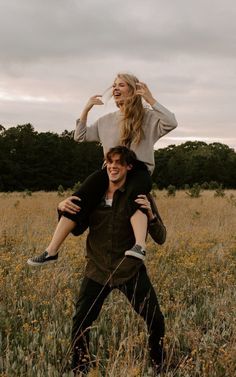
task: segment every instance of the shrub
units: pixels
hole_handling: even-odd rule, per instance
[[[27,189],[25,189],[23,193],[23,197],[30,196],[32,196],[32,191],[31,191]]]
[[[201,188],[204,190],[208,190],[209,188],[209,183],[207,182],[205,182],[201,184]]]
[[[221,183],[220,185],[216,190],[214,194],[214,197],[224,197],[225,195],[224,188],[223,190],[223,186]]]
[[[152,190],[157,190],[158,188],[157,184],[154,182],[152,184]]]
[[[196,198],[200,197],[201,187],[198,183],[196,183],[188,190],[190,191],[186,192],[187,195],[192,198]]]
[[[65,191],[63,186],[61,185],[59,185],[57,191],[58,196],[63,196]]]
[[[215,190],[219,187],[219,183],[215,181],[210,181],[209,185],[209,189],[211,190]]]
[[[169,185],[167,188],[167,196],[172,196],[173,198],[176,194],[176,187],[173,185]]]
[[[81,185],[80,181],[77,181],[79,182],[75,183],[72,189],[73,192],[79,191],[77,190],[79,189]]]

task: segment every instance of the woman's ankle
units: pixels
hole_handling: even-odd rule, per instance
[[[144,242],[145,243],[136,240],[135,244],[140,246],[143,247],[141,248],[145,250],[146,248],[146,243]]]
[[[48,254],[48,255],[53,256],[54,256],[58,254],[58,250],[52,249],[49,247],[47,248],[46,249],[46,250]]]

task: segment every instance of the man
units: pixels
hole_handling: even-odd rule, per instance
[[[149,232],[157,243],[164,243],[166,234],[165,228],[159,216],[154,216],[145,197],[141,195],[137,198],[134,205],[127,203],[125,183],[135,163],[136,157],[134,153],[125,147],[120,146],[110,149],[106,156],[106,164],[109,181],[109,186],[103,201],[91,214],[89,220],[89,232],[87,238],[87,263],[85,272],[76,306],[75,314],[73,318],[72,337],[72,347],[73,351],[72,368],[76,376],[86,376],[92,363],[89,353],[89,329],[98,316],[104,301],[110,292],[116,288],[125,294],[136,312],[145,320],[148,329],[150,356],[157,375],[162,365],[163,355],[164,319],[159,307],[155,292],[147,274],[143,260],[137,258],[124,256],[124,251],[132,247],[134,243],[134,236],[130,218],[138,206],[146,208],[149,219]],[[65,199],[59,207],[61,211],[66,210],[76,211],[76,205]]]

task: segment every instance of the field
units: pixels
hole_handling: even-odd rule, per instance
[[[158,246],[149,238],[148,243],[146,263],[149,274],[158,294],[160,304],[166,320],[166,333],[165,344],[167,352],[166,371],[161,375],[171,377],[236,377],[236,328],[235,324],[236,302],[235,278],[236,252],[236,192],[226,191],[225,197],[214,197],[214,191],[204,191],[200,198],[189,198],[185,192],[177,192],[176,197],[167,197],[165,191],[157,192],[158,206],[168,230],[168,238],[164,246]],[[62,199],[55,193],[40,193],[29,195],[21,193],[0,194],[0,253],[1,257],[0,278],[0,377],[67,377],[72,376],[68,369],[71,322],[74,298],[79,288],[85,263],[84,250],[86,235],[78,237],[69,236],[61,250],[60,259],[57,264],[36,268],[30,267],[25,263],[28,257],[43,251],[49,240],[57,221],[55,210],[57,203]],[[97,369],[92,371],[89,376],[123,377],[154,376],[148,360],[146,328],[142,321],[130,309],[128,304],[122,295],[115,291],[105,303],[98,321],[92,327],[91,342],[92,352],[97,354]]]

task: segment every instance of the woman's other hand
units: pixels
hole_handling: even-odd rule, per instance
[[[67,212],[71,214],[77,214],[80,210],[81,209],[78,204],[75,204],[75,201],[77,201],[77,202],[81,200],[79,197],[75,196],[71,196],[62,201],[58,204],[58,210],[62,212]]]
[[[135,199],[135,202],[139,204],[141,208],[147,209],[147,214],[149,222],[150,221],[154,219],[155,217],[152,211],[151,205],[146,195],[138,195],[137,199]]]
[[[152,94],[148,87],[145,83],[141,82],[139,82],[136,84],[137,88],[136,93],[137,95],[141,95],[147,103],[149,103],[151,106],[155,104],[156,100],[152,95]]]

